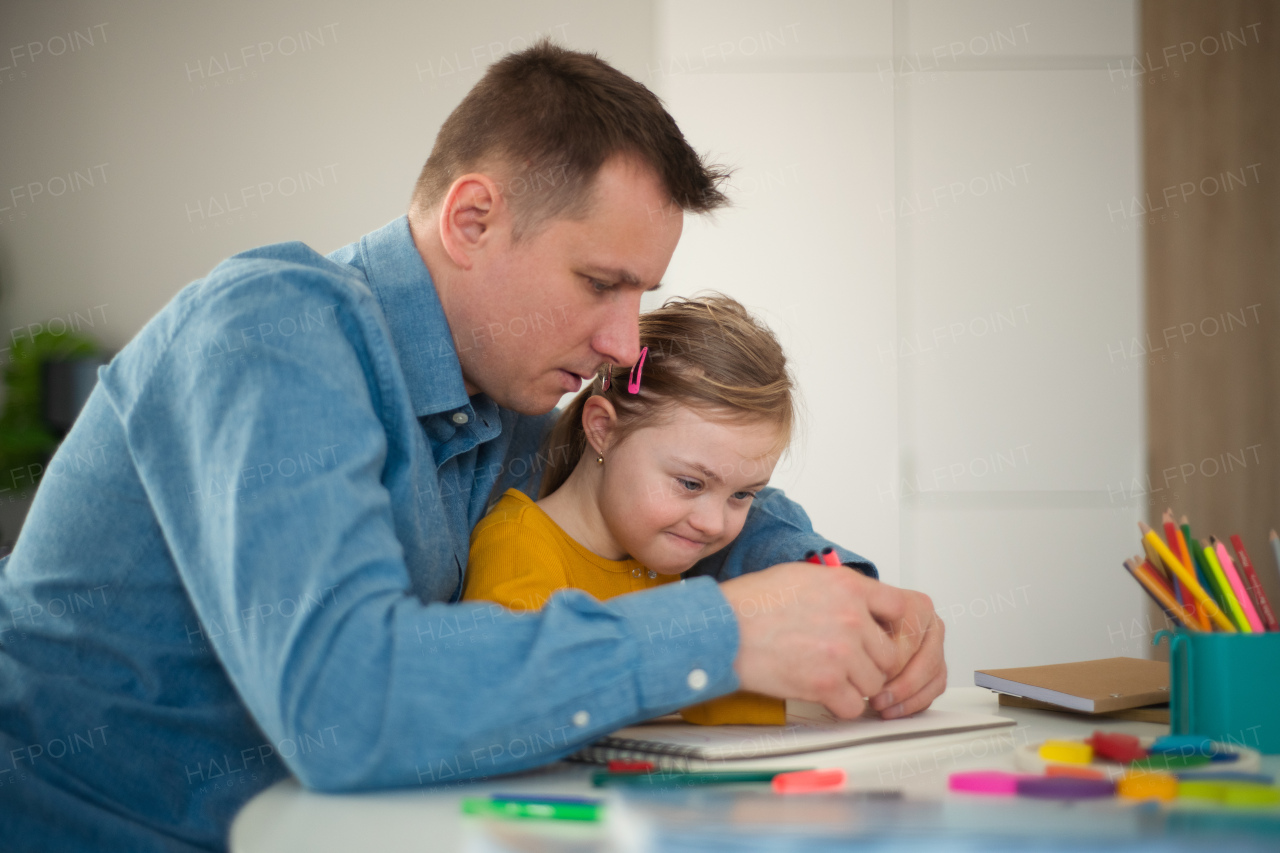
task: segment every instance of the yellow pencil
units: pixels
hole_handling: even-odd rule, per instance
[[[1148,560],[1152,566],[1163,578],[1167,582],[1173,583],[1168,571],[1160,560],[1159,556],[1151,545],[1144,539],[1143,546]]]
[[[1175,574],[1186,590],[1192,594],[1199,608],[1208,614],[1213,623],[1225,632],[1232,633],[1238,632],[1235,626],[1226,616],[1218,605],[1203,589],[1194,575],[1176,558],[1165,544],[1146,523],[1138,522],[1144,542],[1150,543],[1160,557],[1166,568]]]

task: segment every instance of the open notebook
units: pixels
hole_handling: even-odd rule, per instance
[[[610,760],[649,760],[661,769],[684,769],[700,763],[784,756],[844,747],[1012,726],[1015,721],[993,715],[930,709],[898,720],[882,720],[872,712],[854,720],[839,720],[818,704],[788,701],[787,724],[779,726],[734,725],[704,726],[682,723],[677,716],[665,717],[619,730],[575,754],[571,759],[607,765]]]

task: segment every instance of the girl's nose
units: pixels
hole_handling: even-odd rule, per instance
[[[724,512],[717,507],[705,505],[700,500],[699,505],[689,519],[689,523],[705,539],[713,539],[719,537],[725,529]]]

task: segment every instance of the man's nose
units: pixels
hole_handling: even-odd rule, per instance
[[[638,324],[640,297],[637,293],[620,299],[608,308],[608,313],[603,324],[595,336],[593,347],[600,355],[615,365],[629,367],[638,360],[640,351]]]

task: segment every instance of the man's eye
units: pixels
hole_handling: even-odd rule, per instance
[[[686,491],[697,491],[700,487],[700,483],[696,481],[682,478],[676,478],[678,483],[685,487]]]
[[[590,283],[594,291],[598,293],[606,292],[611,289],[611,285],[594,279],[589,279]]]

